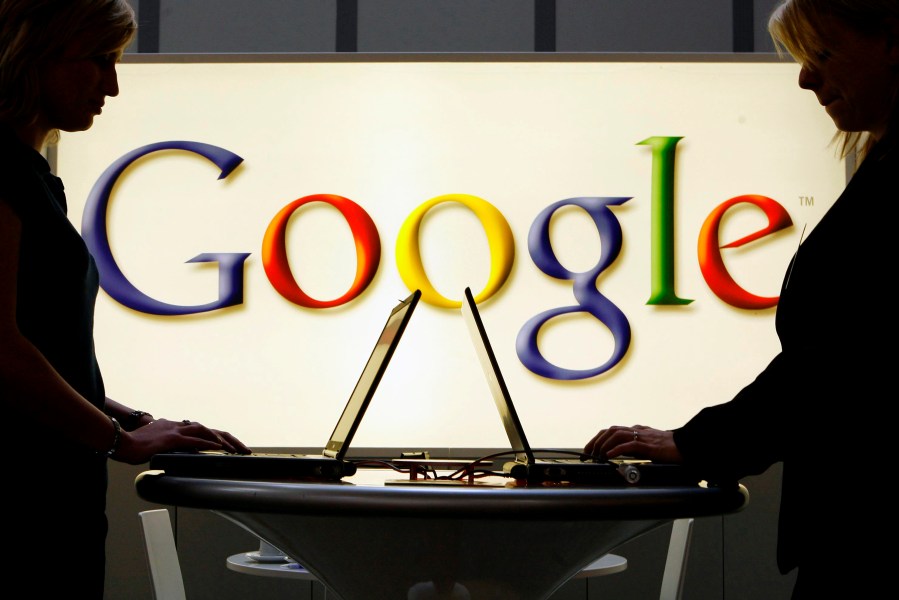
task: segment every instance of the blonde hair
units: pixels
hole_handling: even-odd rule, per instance
[[[73,40],[86,33],[93,42],[85,51],[85,57],[106,54],[121,54],[134,38],[137,28],[134,11],[125,0],[1,0],[0,5],[0,122],[10,125],[29,125],[37,118],[40,104],[39,70],[46,62],[60,56]]]
[[[861,33],[873,35],[888,32],[887,18],[899,19],[899,2],[895,0],[785,0],[773,10],[768,23],[768,28],[779,54],[788,53],[800,64],[814,63],[822,53],[830,50],[823,32],[827,31],[826,19],[835,18]],[[833,139],[839,146],[841,158],[856,152],[862,159],[875,143],[867,132],[848,132],[838,131]],[[895,127],[898,88],[894,91],[893,106],[893,116],[889,122],[887,136],[892,138],[892,131]]]

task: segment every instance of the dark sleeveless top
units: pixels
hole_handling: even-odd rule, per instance
[[[0,201],[9,203],[21,222],[17,288],[16,320],[21,333],[32,342],[56,370],[73,388],[101,410],[105,405],[105,390],[94,351],[93,334],[95,300],[99,289],[98,270],[81,237],[66,216],[66,200],[61,180],[53,175],[44,156],[19,141],[7,127],[0,125]],[[33,402],[34,398],[4,398],[4,405],[11,408],[0,415],[0,439],[11,453],[4,462],[5,492],[0,495],[0,509],[28,530],[13,537],[16,552],[48,551],[47,539],[55,556],[65,556],[75,581],[66,585],[83,590],[85,597],[102,598],[106,523],[105,510],[107,478],[105,457],[86,447],[70,442],[15,413],[16,403]],[[36,588],[50,593],[54,584],[49,579]],[[26,548],[33,541],[35,548]]]
[[[102,409],[105,402],[105,392],[93,345],[94,308],[99,282],[96,266],[79,234],[66,217],[67,208],[62,181],[51,173],[48,162],[37,152],[15,139],[9,131],[0,130],[0,145],[2,156],[0,183],[1,196],[11,204],[22,222],[17,301],[17,322],[21,331],[44,355],[65,380],[94,405]]]

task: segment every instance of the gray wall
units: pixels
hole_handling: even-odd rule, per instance
[[[139,14],[141,30],[132,51],[168,53],[327,52],[526,52],[543,51],[576,52],[726,53],[733,52],[773,52],[773,46],[764,26],[776,0],[257,0],[131,0]]]
[[[132,0],[142,26],[130,53],[327,53],[512,52],[715,53],[774,52],[764,24],[776,0]],[[763,475],[745,480],[751,496],[749,507],[737,514],[697,520],[689,559],[685,600],[789,598],[793,577],[778,575],[774,561],[781,467],[777,465]],[[224,568],[227,555],[256,548],[259,542],[242,529],[207,511],[171,507],[188,595],[192,599],[322,598],[319,584],[240,575]],[[152,598],[136,512],[155,506],[140,500],[134,492],[133,479],[144,467],[110,463],[107,600],[143,600]],[[569,584],[554,596],[555,600],[658,597],[669,531],[667,527],[632,540],[615,551],[629,558],[629,568],[622,573]]]

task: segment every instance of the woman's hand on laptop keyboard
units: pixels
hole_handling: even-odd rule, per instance
[[[218,450],[239,454],[250,454],[251,450],[233,435],[227,432],[208,428],[199,422],[186,420],[180,421],[171,421],[164,419],[158,419],[131,432],[121,431],[121,438],[116,452],[110,457],[116,460],[132,464],[140,464],[146,462],[154,455],[159,453],[189,449],[198,450]]]
[[[681,463],[683,459],[674,441],[672,432],[641,425],[632,426],[614,426],[602,430],[588,442],[584,449],[584,453],[604,459],[609,459],[624,456],[647,459],[663,463]]]

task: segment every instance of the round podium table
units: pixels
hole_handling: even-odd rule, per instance
[[[517,486],[502,479],[470,485],[389,485],[395,473],[382,469],[360,469],[356,475],[336,483],[236,480],[168,476],[162,471],[141,472],[135,482],[138,495],[149,502],[183,507],[209,509],[278,548],[308,569],[328,590],[328,596],[348,600],[376,598],[405,599],[422,585],[440,589],[464,590],[472,599],[491,598],[543,600],[597,559],[623,543],[678,518],[716,515],[739,511],[749,500],[744,486],[638,487]]]

